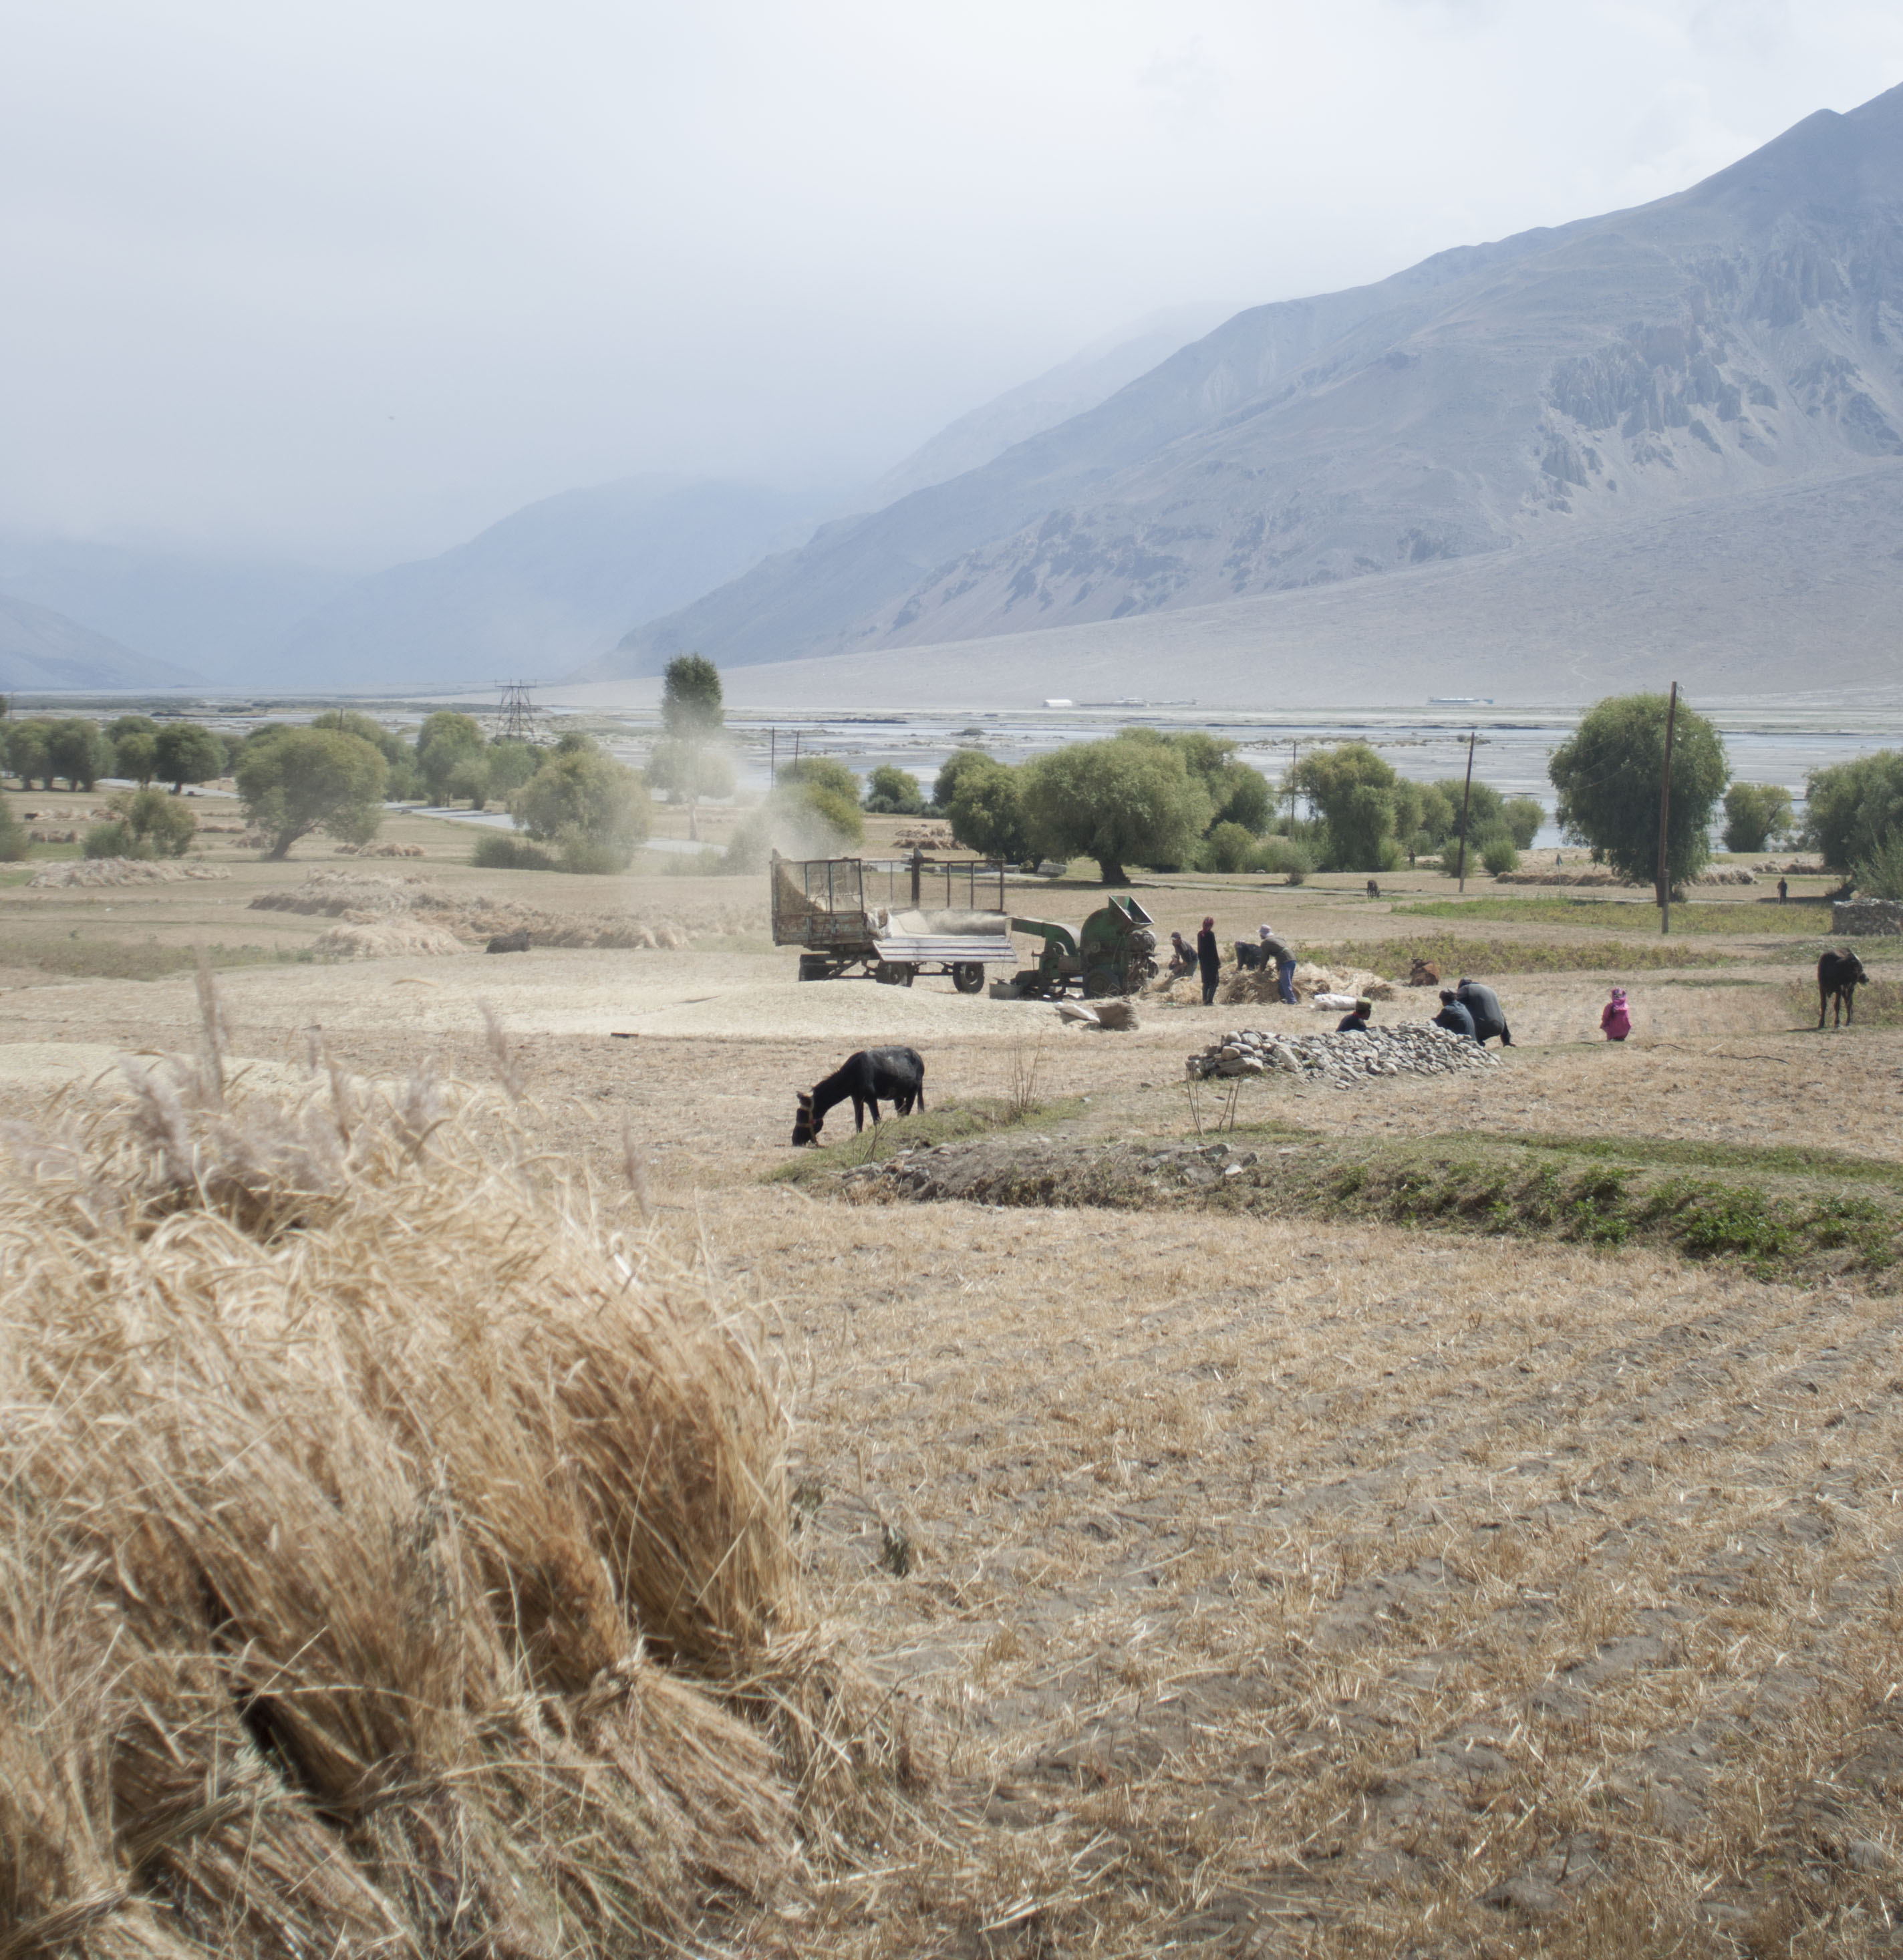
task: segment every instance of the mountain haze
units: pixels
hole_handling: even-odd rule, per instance
[[[1903,88],[1844,116],[1824,110],[1690,190],[1635,209],[1441,254],[1374,286],[1245,311],[1087,411],[950,481],[919,488],[883,511],[824,525],[806,546],[769,561],[677,613],[636,628],[590,677],[650,672],[689,646],[729,664],[969,640],[1392,577],[1412,567],[1570,542],[1577,552],[1685,509],[1867,470],[1903,444]],[[1808,541],[1826,568],[1838,547],[1825,529]],[[1675,568],[1692,599],[1705,571],[1691,561]]]
[[[631,618],[660,613],[720,584],[770,552],[801,541],[832,501],[817,494],[718,481],[645,476],[552,496],[515,512],[466,542],[430,559],[398,566],[364,579],[284,636],[269,663],[273,682],[338,690],[412,686],[483,686],[507,677],[539,678],[562,672],[598,651]]]
[[[107,690],[168,688],[202,682],[201,676],[165,662],[153,660],[50,609],[0,594],[0,689],[8,692],[49,690]]]

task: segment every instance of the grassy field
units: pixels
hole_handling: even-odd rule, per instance
[[[7,1139],[116,1102],[113,1054],[193,1052],[200,1014],[189,963],[217,962],[233,1053],[291,1091],[326,1054],[360,1083],[469,1080],[480,1136],[505,1102],[522,1147],[504,1185],[584,1191],[620,1256],[756,1343],[780,1395],[801,1627],[824,1625],[909,1738],[904,1802],[868,1830],[801,1836],[777,1892],[747,1904],[735,1950],[798,1955],[1516,1955],[1893,1953],[1903,1750],[1898,1240],[1903,1227],[1903,946],[1861,943],[1873,977],[1852,1029],[1814,1032],[1815,908],[1799,936],[1749,898],[1674,908],[1749,922],[1660,942],[1650,908],[1494,896],[1456,903],[1437,874],[1272,886],[1252,878],[1145,880],[1158,924],[1249,937],[1265,919],[1322,963],[1403,972],[1411,955],[1500,982],[1516,1039],[1496,1071],[1334,1090],[1264,1079],[1238,1093],[1233,1132],[1198,1136],[1182,1061],[1238,1024],[1314,1031],[1313,1010],[1141,1000],[1134,1033],[1067,1028],[1047,1005],[848,982],[801,986],[764,931],[762,884],[654,864],[622,879],[474,871],[467,827],[400,816],[387,832],[420,858],[355,861],[314,843],[269,866],[215,835],[204,861],[224,878],[164,886],[48,891],[0,879],[0,1114]],[[686,943],[422,957],[320,960],[312,949],[336,917],[282,907],[313,870],[422,880],[454,905],[672,924]],[[835,1112],[823,1150],[791,1151],[794,1099],[858,1047],[902,1041],[926,1057],[927,1112],[860,1135]],[[913,1202],[880,1167],[927,1148],[983,1170],[964,1195]],[[1014,911],[1078,921],[1102,896],[1080,880],[1014,883]],[[1621,1048],[1596,1035],[1611,981],[1631,986],[1636,1032]],[[1146,1170],[1217,1149],[1233,1179]],[[1376,1021],[1425,1018],[1432,998],[1403,989]],[[884,1776],[841,1742],[837,1781]],[[417,1257],[397,1206],[390,1245]]]

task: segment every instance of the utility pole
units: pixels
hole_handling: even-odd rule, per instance
[[[539,718],[530,695],[530,683],[523,680],[499,682],[502,695],[498,710],[503,723],[499,739],[536,742],[539,737]]]
[[[770,752],[769,793],[777,786],[777,727],[769,730]]]
[[[1657,871],[1658,901],[1661,908],[1661,935],[1669,935],[1670,905],[1668,847],[1671,775],[1679,685],[1675,679],[1671,686],[1664,742],[1664,756],[1660,788]]]
[[[1465,859],[1467,846],[1468,822],[1477,730],[1471,730],[1470,733],[1460,824],[1458,861],[1458,890],[1464,894]]]

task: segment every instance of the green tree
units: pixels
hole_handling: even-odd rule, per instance
[[[1470,857],[1475,854],[1473,847],[1480,838],[1507,828],[1504,800],[1497,791],[1478,778],[1472,782],[1470,796],[1463,776],[1441,779],[1432,786],[1446,805],[1446,821],[1437,841],[1446,855],[1449,846],[1456,851],[1462,835],[1462,816],[1464,796],[1467,797],[1465,835],[1469,842]]]
[[[724,724],[723,689],[715,664],[695,653],[673,658],[664,670],[661,711],[663,726],[669,739],[686,752],[687,761],[683,773],[690,838],[698,838],[696,806],[700,791],[700,751],[718,738]]]
[[[536,842],[553,847],[562,869],[578,873],[603,873],[625,870],[651,827],[648,794],[638,775],[586,741],[581,745],[558,748],[511,800],[516,823]]]
[[[1392,768],[1366,743],[1351,742],[1312,751],[1300,758],[1289,775],[1294,788],[1313,803],[1320,814],[1327,833],[1329,867],[1336,870],[1378,871],[1392,868],[1402,854],[1395,835],[1398,778]]]
[[[24,789],[30,790],[37,780],[48,791],[53,787],[48,737],[53,723],[43,717],[10,721],[6,729],[6,753],[8,763]]]
[[[823,789],[856,807],[861,796],[861,784],[854,772],[834,757],[810,754],[780,768],[778,781],[783,784],[801,783]]]
[[[1659,816],[1668,702],[1664,695],[1647,693],[1605,698],[1588,711],[1573,737],[1553,752],[1548,772],[1558,794],[1558,822],[1570,838],[1590,846],[1593,856],[1633,883],[1656,881],[1660,842]],[[1673,886],[1695,877],[1709,860],[1708,827],[1730,774],[1724,747],[1716,728],[1680,699],[1677,713],[1672,767],[1666,873]]]
[[[72,717],[52,723],[47,737],[47,760],[52,776],[65,778],[72,790],[91,792],[100,777],[110,772],[112,765],[110,747],[96,722]]]
[[[237,784],[249,822],[269,835],[267,858],[282,861],[297,840],[320,828],[341,841],[361,843],[373,837],[380,825],[389,771],[380,751],[362,738],[339,730],[280,727],[267,739],[248,742],[237,765]]]
[[[215,779],[222,773],[228,763],[223,745],[212,731],[194,723],[168,724],[160,730],[156,743],[155,773],[158,779],[171,781],[175,794],[181,794],[186,783],[196,784]]]
[[[310,726],[320,730],[332,730],[354,735],[375,746],[384,758],[388,773],[386,787],[386,800],[401,802],[421,797],[424,787],[414,746],[399,732],[356,710],[339,709],[325,711],[314,718]]]
[[[876,766],[871,772],[863,800],[864,809],[872,813],[908,816],[922,815],[925,805],[918,778],[893,764]]]
[[[142,789],[150,785],[158,772],[158,739],[155,733],[134,729],[113,739],[114,773],[122,778],[132,781]]]
[[[1500,813],[1505,832],[1511,837],[1518,851],[1529,850],[1546,819],[1544,807],[1537,798],[1523,795],[1507,799]]]
[[[1021,770],[1021,796],[1030,836],[1035,846],[1053,857],[1085,856],[1096,860],[1104,885],[1127,884],[1128,864],[1183,864],[1192,861],[1213,814],[1208,791],[1175,746],[1112,739],[1069,746],[1034,759]]]
[[[1885,750],[1812,772],[1806,782],[1807,813],[1803,835],[1807,845],[1819,851],[1828,868],[1846,872],[1858,862],[1872,861],[1893,837],[1903,832],[1903,752]]]
[[[975,766],[1001,767],[988,752],[982,749],[967,747],[955,750],[940,766],[935,778],[931,800],[932,808],[939,813],[949,813],[959,777],[964,770]]]
[[[1198,730],[1164,731],[1138,727],[1120,730],[1118,739],[1165,745],[1180,752],[1190,773],[1203,784],[1211,806],[1211,825],[1224,822],[1239,825],[1255,836],[1266,830],[1271,813],[1271,791],[1261,772],[1238,759],[1236,742]]]
[[[492,742],[486,756],[488,768],[488,789],[490,797],[506,801],[533,777],[544,759],[544,752],[536,745],[518,738],[501,737]]]
[[[944,807],[955,841],[982,856],[1008,863],[1022,863],[1032,854],[1032,845],[1023,804],[1020,772],[979,751],[963,752],[967,759],[953,775],[953,793]]]
[[[490,794],[490,772],[488,754],[479,752],[460,757],[443,783],[445,801],[452,803],[459,800],[466,800],[473,810],[483,809]]]
[[[1723,801],[1726,820],[1722,835],[1726,850],[1739,853],[1759,853],[1783,837],[1791,828],[1793,811],[1790,793],[1781,786],[1733,782],[1726,791]]]
[[[178,858],[186,854],[197,831],[197,816],[182,797],[151,788],[133,791],[119,791],[109,799],[109,806],[139,849],[137,854]]]
[[[450,794],[448,781],[461,762],[482,753],[487,743],[482,730],[473,718],[465,714],[446,710],[433,712],[423,722],[416,741],[417,764],[431,802],[440,805],[446,803]]]

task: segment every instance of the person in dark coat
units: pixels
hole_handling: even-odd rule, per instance
[[[1453,991],[1443,990],[1440,996],[1442,1004],[1441,1012],[1434,1017],[1433,1024],[1470,1039],[1478,1039],[1473,1016]]]
[[[1511,1036],[1497,994],[1491,988],[1463,978],[1459,982],[1456,992],[1461,1004],[1466,1007],[1473,1021],[1475,1036],[1484,1045],[1488,1039],[1498,1036],[1503,1046],[1513,1045]]]
[[[1351,1011],[1343,1017],[1338,1024],[1336,1032],[1364,1032],[1368,1030],[1373,1008],[1372,1001],[1364,998],[1357,1000]]]
[[[1206,916],[1197,937],[1197,956],[1201,978],[1203,1005],[1213,1004],[1220,969],[1220,954],[1214,928],[1213,917]]]

